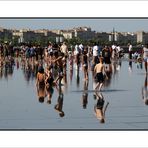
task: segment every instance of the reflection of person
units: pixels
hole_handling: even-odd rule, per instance
[[[104,65],[105,69],[105,74],[106,74],[104,78],[105,79],[104,84],[105,87],[109,87],[111,83],[112,73],[113,69],[112,71],[112,65],[110,64],[106,64]],[[107,77],[106,78],[106,76],[107,76]]]
[[[40,85],[38,86],[44,85],[45,87],[45,77],[44,68],[41,66],[40,66],[38,71],[36,81],[36,85]]]
[[[42,103],[44,102],[44,98],[46,97],[45,82],[45,77],[44,68],[41,66],[40,66],[37,74],[36,83],[37,90],[39,102]]]
[[[64,95],[62,90],[62,86],[63,87],[61,83],[59,83],[59,89],[58,87],[59,95],[57,101],[57,103],[54,108],[55,108],[55,109],[59,114],[60,117],[64,117],[65,115],[64,111],[63,110],[63,99]]]
[[[63,116],[65,115],[63,109],[62,111],[63,105],[63,93],[59,93],[59,94],[58,98],[57,103],[54,108],[55,108],[55,110],[59,112],[59,116],[61,117],[65,117]]]
[[[132,72],[132,61],[129,61],[129,72]]]
[[[86,109],[88,102],[88,80],[85,80],[84,83],[84,90],[82,96],[82,101],[83,109]]]
[[[147,104],[148,106],[148,85],[147,74],[145,77],[144,87],[143,85],[142,90],[142,98],[146,106]]]
[[[80,84],[80,77],[79,73],[80,73],[79,69],[80,69],[79,65],[76,65],[76,83],[78,88]]]
[[[47,96],[48,96],[47,103],[50,104],[51,104],[51,99],[54,92],[54,91],[53,87],[49,87],[47,88],[46,86]]]
[[[38,98],[40,103],[43,103],[46,96],[46,94],[45,85],[43,85],[38,87],[37,86],[37,90]]]
[[[105,101],[103,96],[101,92],[97,93],[99,92],[95,92],[95,94],[94,94],[97,100],[97,102],[94,107],[95,114],[98,120],[99,118],[100,122],[101,123],[105,123],[105,113],[108,105],[109,105],[108,101],[105,107],[104,105]]]
[[[72,82],[73,74],[73,57],[72,53],[70,54],[69,55],[69,67],[70,75],[69,73],[70,79],[70,84]]]
[[[46,77],[45,81],[47,94],[48,98],[47,103],[51,104],[51,99],[54,91],[53,87],[56,86],[56,82],[54,80],[52,73],[51,74],[51,70],[52,69],[48,68],[46,73]]]

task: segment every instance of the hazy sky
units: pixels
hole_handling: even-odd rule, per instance
[[[92,28],[92,30],[99,31],[104,31],[109,32],[113,30],[113,26],[117,32],[118,31],[133,32],[141,30],[148,31],[148,18],[142,19],[143,18],[137,19],[98,19],[83,19],[85,18],[79,19],[49,19],[45,19],[41,18],[43,19],[0,19],[0,27],[11,29],[20,29],[24,28],[37,29],[51,29],[49,30],[56,29],[70,29],[74,27],[86,26]]]

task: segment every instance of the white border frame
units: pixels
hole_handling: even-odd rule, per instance
[[[148,17],[147,12],[148,1],[35,1],[0,1],[0,17]]]
[[[56,131],[47,131],[49,132],[43,131],[23,131],[15,132],[17,131],[10,132],[2,131],[0,135],[1,142],[0,143],[0,147],[28,147],[32,147],[36,148],[41,147],[49,147],[70,148],[77,147],[90,148],[106,147],[111,148],[123,148],[127,147],[138,148],[143,148],[148,146],[147,141],[147,132],[145,132],[139,131],[141,132],[136,131],[130,132],[132,131],[100,131],[96,132],[90,131],[83,131],[85,132],[79,131],[64,131],[60,132]]]
[[[148,133],[147,131],[75,131],[16,131],[0,131],[0,147],[86,147],[84,148],[91,147],[135,147],[133,148],[140,147],[148,147],[147,141]],[[147,9],[148,5],[148,1],[35,1],[0,1],[0,17],[122,17],[148,17],[148,13]]]

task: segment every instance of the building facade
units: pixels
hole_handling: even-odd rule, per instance
[[[22,42],[41,41],[48,41],[51,39],[52,41],[61,42],[65,39],[79,38],[83,40],[88,40],[97,39],[101,41],[113,41],[121,43],[126,44],[129,42],[134,43],[140,43],[144,44],[148,43],[148,32],[140,31],[135,32],[137,33],[123,32],[118,32],[113,29],[113,31],[109,33],[105,32],[98,32],[92,31],[90,27],[85,27],[85,26],[83,27],[79,27],[67,30],[58,30],[60,29],[54,30],[43,29],[35,30],[26,29],[16,30],[12,30],[1,28],[0,29],[0,40],[2,41],[18,40],[18,42]]]
[[[148,42],[148,32],[141,31],[137,31],[137,43],[147,44]]]
[[[74,33],[74,37],[77,37],[84,40],[90,40],[96,38],[97,36],[95,31],[92,31],[90,27],[80,27],[76,28],[73,28]]]
[[[0,40],[6,41],[10,41],[12,38],[12,32],[13,31],[9,30],[3,28],[0,28]]]

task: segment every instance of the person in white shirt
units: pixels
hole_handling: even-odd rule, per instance
[[[81,52],[82,53],[83,53],[84,47],[82,43],[81,45],[80,43],[79,48]]]
[[[117,56],[119,59],[120,55],[121,48],[118,44],[116,48],[117,50]]]
[[[112,55],[111,56],[113,60],[116,56],[116,45],[113,44],[112,47]]]
[[[92,50],[93,50],[93,63],[96,64],[98,63],[98,51],[99,49],[96,43],[95,43]]]
[[[130,43],[128,44],[129,48],[129,59],[132,59],[132,48],[133,48],[131,44]]]
[[[80,50],[78,45],[75,45],[74,54],[76,64],[79,65],[80,63]]]
[[[75,45],[74,52],[75,57],[76,55],[80,54],[79,46],[77,45]]]
[[[116,45],[113,44],[112,47],[113,51],[116,47]]]

